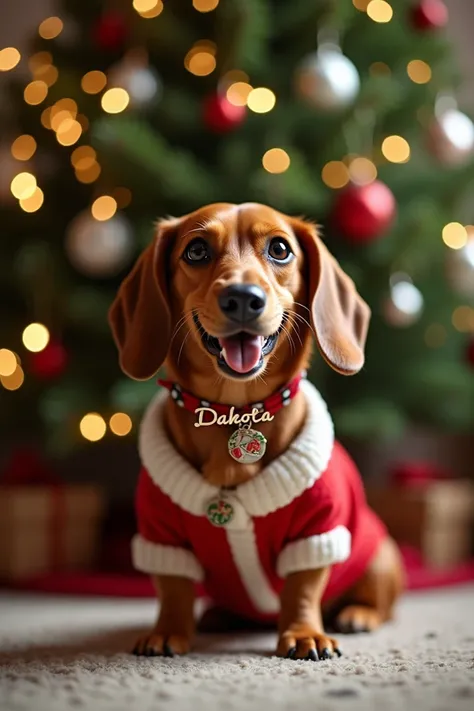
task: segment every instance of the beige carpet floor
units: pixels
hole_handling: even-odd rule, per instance
[[[199,639],[196,650],[186,658],[164,659],[136,658],[127,654],[137,632],[152,623],[155,610],[152,601],[64,598],[0,595],[0,711],[134,711],[218,711],[284,711],[376,711],[474,711],[474,585],[441,591],[408,594],[400,604],[397,621],[374,634],[341,637],[344,657],[336,661],[313,662],[281,660],[271,656],[276,638],[269,633],[237,636],[204,636]]]

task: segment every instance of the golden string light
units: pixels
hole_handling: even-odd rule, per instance
[[[233,83],[242,82],[247,83],[249,82],[249,77],[247,73],[242,70],[237,69],[233,69],[227,71],[222,77],[221,81],[228,86]]]
[[[26,199],[32,196],[36,190],[37,184],[35,176],[28,172],[21,172],[14,177],[11,183],[10,188],[13,195],[18,199]]]
[[[58,17],[49,17],[41,22],[39,26],[38,31],[39,35],[44,39],[48,40],[56,38],[63,30],[63,24],[62,20]]]
[[[109,425],[110,428],[113,433],[118,436],[125,436],[129,434],[132,428],[132,421],[130,417],[125,413],[117,412],[110,418]]]
[[[75,174],[78,181],[84,184],[88,184],[92,183],[96,181],[100,175],[101,171],[101,167],[98,162],[94,162],[90,167],[84,169],[76,168]]]
[[[12,375],[15,371],[17,367],[17,359],[15,353],[7,349],[3,348],[0,351],[0,376],[4,376],[7,377]]]
[[[385,138],[382,144],[381,149],[384,156],[389,162],[396,163],[406,163],[410,157],[410,147],[408,142],[402,137],[397,135],[393,135]]]
[[[273,91],[265,87],[259,87],[251,90],[247,99],[247,105],[249,109],[256,113],[266,113],[270,111],[274,108],[276,101],[276,97]]]
[[[52,107],[48,107],[42,111],[40,119],[41,120],[41,124],[47,129],[51,129],[51,115]]]
[[[7,47],[0,50],[0,71],[9,71],[16,67],[19,62],[21,58],[21,54],[16,48],[12,47]]]
[[[22,336],[22,340],[25,347],[32,352],[40,352],[49,344],[50,336],[48,329],[42,323],[30,323],[24,330]]]
[[[447,332],[444,326],[437,323],[433,323],[428,326],[425,331],[424,335],[424,339],[427,346],[433,348],[437,348],[442,346],[446,342],[447,336]]]
[[[67,118],[61,122],[56,134],[56,138],[59,144],[64,146],[68,146],[72,145],[78,141],[82,133],[82,128],[80,123],[76,119]]]
[[[474,308],[467,305],[461,305],[455,309],[452,315],[452,323],[455,329],[461,332],[474,332]]]
[[[51,53],[47,51],[42,51],[36,53],[29,58],[28,62],[28,66],[30,71],[34,76],[36,71],[41,68],[45,66],[51,66],[53,62],[53,58]]]
[[[34,73],[34,78],[44,81],[49,88],[57,81],[59,74],[58,69],[53,65],[44,65],[38,68]]]
[[[106,423],[103,417],[97,413],[88,413],[80,420],[79,428],[81,433],[84,438],[92,442],[98,441],[105,436],[107,427]]]
[[[11,375],[5,376],[0,376],[0,381],[3,386],[6,390],[14,391],[20,388],[24,381],[24,372],[20,365],[17,365],[14,371]]]
[[[427,63],[422,60],[415,59],[410,61],[407,65],[407,73],[410,79],[415,83],[419,84],[423,84],[427,83],[431,80],[432,76],[432,72],[431,68]]]
[[[393,10],[391,5],[385,0],[371,0],[368,4],[366,10],[367,14],[374,22],[381,23],[385,23],[390,22],[393,16]]]
[[[44,200],[44,194],[41,188],[37,187],[34,193],[30,197],[21,199],[19,200],[19,204],[22,210],[28,213],[33,213],[40,209],[43,204]]]
[[[47,83],[41,80],[34,80],[25,87],[24,92],[24,101],[30,105],[39,105],[46,97],[48,93],[48,87]]]
[[[329,187],[333,189],[338,189],[344,187],[349,181],[349,170],[343,161],[330,161],[323,167],[321,175],[323,182]]]
[[[129,103],[130,99],[129,95],[125,89],[117,87],[118,88],[111,88],[104,93],[101,99],[101,105],[104,111],[111,114],[119,113],[126,109]]]
[[[115,199],[111,196],[107,195],[103,195],[96,199],[93,203],[91,207],[91,211],[92,215],[96,220],[101,221],[105,221],[110,219],[115,213],[117,209],[117,203]]]
[[[77,120],[80,125],[83,132],[88,130],[90,124],[88,118],[83,114],[78,114],[77,116]]]
[[[467,244],[468,238],[468,233],[465,227],[460,222],[451,222],[444,226],[442,233],[442,239],[446,246],[452,249],[457,250],[462,248]]]
[[[200,40],[193,45],[184,58],[184,66],[190,73],[196,76],[206,76],[212,73],[216,67],[216,61],[215,57],[216,51],[216,45],[212,41],[206,40]]]
[[[105,87],[107,82],[107,77],[102,71],[94,70],[88,72],[82,77],[81,82],[81,87],[84,92],[90,94],[96,94],[102,91]]]
[[[266,151],[262,158],[262,163],[265,170],[270,173],[275,174],[279,174],[284,172],[290,167],[290,158],[287,152],[280,148],[273,148]]]
[[[246,82],[239,81],[234,83],[229,86],[226,92],[226,97],[229,102],[235,106],[245,106],[247,103],[249,94],[252,90],[252,86]]]
[[[133,6],[136,11],[142,18],[147,19],[151,19],[159,16],[163,10],[163,4],[162,0],[133,0]]]
[[[86,170],[92,166],[96,161],[96,151],[90,146],[83,145],[77,148],[72,152],[71,157],[71,162],[73,166],[76,170]]]
[[[362,156],[357,156],[350,160],[348,166],[350,179],[359,185],[364,185],[369,184],[375,180],[377,176],[377,169],[372,160]]]
[[[206,13],[216,9],[219,3],[219,0],[193,0],[193,7],[198,11],[202,13]]]
[[[355,8],[362,12],[366,12],[370,0],[352,0],[352,2]]]
[[[25,134],[16,138],[11,147],[11,151],[12,155],[16,160],[25,161],[29,160],[35,153],[37,146],[35,139],[31,135]]]

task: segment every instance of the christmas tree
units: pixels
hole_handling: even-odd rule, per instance
[[[127,435],[158,386],[154,381],[138,384],[122,376],[105,315],[119,284],[153,234],[153,223],[159,216],[184,214],[212,201],[261,202],[316,221],[326,242],[373,310],[365,370],[353,379],[335,375],[317,356],[310,375],[328,400],[340,434],[360,437],[398,435],[406,425],[416,421],[462,432],[473,424],[474,232],[470,192],[474,178],[474,126],[455,101],[457,72],[443,29],[448,15],[442,0],[291,0],[123,0],[112,4],[95,0],[64,0],[57,15],[41,22],[29,56],[21,59],[15,47],[0,50],[0,69],[10,72],[9,92],[2,102],[0,288],[1,318],[0,367],[0,427],[5,434],[35,433],[59,451],[108,434]]]

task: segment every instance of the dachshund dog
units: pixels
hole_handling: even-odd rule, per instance
[[[331,418],[318,391],[302,376],[310,360],[313,335],[322,358],[341,375],[354,375],[362,368],[370,310],[318,236],[316,226],[259,204],[212,204],[180,218],[159,221],[155,237],[121,286],[108,315],[124,373],[137,380],[150,379],[165,364],[171,396],[162,388],[147,410],[140,429],[139,445],[142,467],[137,490],[138,533],[133,542],[134,566],[152,576],[161,607],[155,627],[137,641],[134,654],[170,656],[189,652],[195,632],[194,606],[196,583],[201,583],[217,608],[229,612],[229,620],[246,619],[278,625],[277,655],[297,659],[326,659],[341,654],[338,642],[324,632],[323,619],[340,632],[371,631],[390,618],[403,582],[399,551],[367,504],[357,467],[334,437]]]

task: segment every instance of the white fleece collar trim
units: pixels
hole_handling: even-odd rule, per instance
[[[286,506],[314,484],[327,468],[332,452],[334,440],[333,424],[325,402],[314,386],[307,381],[302,381],[301,388],[307,400],[307,417],[302,430],[285,452],[270,464],[255,478],[237,487],[231,494],[238,498],[249,516],[264,516]],[[181,508],[190,513],[199,516],[205,515],[208,502],[219,493],[219,488],[211,485],[204,480],[199,472],[180,455],[169,440],[163,424],[164,404],[168,397],[168,392],[159,392],[149,405],[142,421],[139,434],[139,451],[142,463],[157,486]]]

